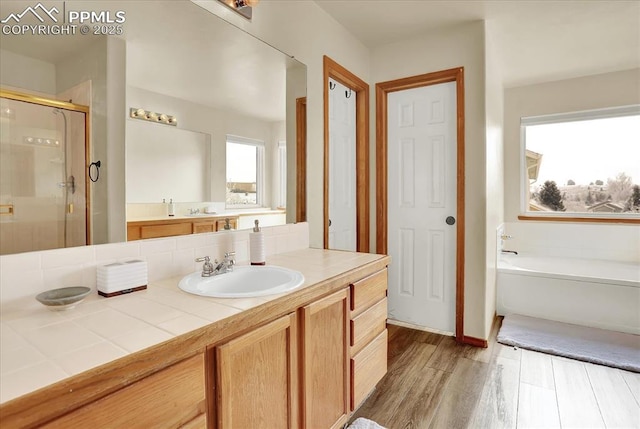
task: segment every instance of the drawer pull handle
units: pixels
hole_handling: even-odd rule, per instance
[[[0,205],[0,215],[5,216],[12,216],[14,213],[14,205],[12,204],[2,204],[4,205]]]

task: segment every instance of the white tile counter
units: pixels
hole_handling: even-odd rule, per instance
[[[185,293],[177,287],[180,276],[158,281],[151,281],[147,290],[110,298],[99,297],[95,291],[75,308],[67,311],[53,312],[42,306],[33,306],[24,310],[3,313],[0,317],[0,404],[4,402],[109,362],[241,313],[245,310],[276,300],[287,294],[253,298],[231,299],[208,298]],[[270,256],[267,263],[301,271],[305,277],[305,282],[300,290],[382,258],[378,255],[314,249],[307,249]]]

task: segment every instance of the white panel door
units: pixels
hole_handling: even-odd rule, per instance
[[[330,221],[328,249],[356,251],[356,246],[356,147],[356,106],[355,99],[357,94],[338,82],[330,78],[329,103],[329,217]]]
[[[455,292],[456,226],[447,224],[447,216],[456,217],[456,157],[457,152],[456,123],[456,85],[452,82],[389,93],[388,102],[388,250],[393,262],[389,267],[389,318],[395,320],[453,334],[455,330]]]

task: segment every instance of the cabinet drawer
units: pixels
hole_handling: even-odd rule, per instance
[[[192,224],[190,221],[185,223],[169,224],[161,225],[140,226],[141,231],[140,235],[142,239],[165,237],[171,236],[184,235],[192,234]]]
[[[226,220],[227,219],[220,219],[222,220],[217,220],[217,225],[216,229],[217,231],[221,231],[225,230]],[[238,219],[236,218],[229,218],[229,222],[230,228],[234,230],[237,229],[237,225]]]
[[[351,359],[351,411],[355,410],[387,372],[387,354],[388,332],[386,329]]]
[[[202,233],[215,232],[216,230],[216,224],[213,222],[207,222],[195,223],[194,221],[193,226],[193,233],[195,234]]]
[[[352,354],[355,353],[381,333],[386,328],[387,310],[387,297],[380,301],[351,320],[351,339],[350,344],[352,347]]]
[[[352,317],[357,315],[386,296],[387,286],[387,269],[384,269],[370,276],[351,284],[351,303]]]
[[[159,427],[179,427],[186,424],[202,422],[206,424],[205,379],[204,355],[200,354],[162,370],[105,397],[69,413],[60,418],[40,427],[45,428],[77,428],[100,427],[121,428],[144,427],[150,428]]]

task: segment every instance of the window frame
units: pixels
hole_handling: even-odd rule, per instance
[[[537,212],[528,210],[530,201],[528,190],[530,186],[526,161],[526,126],[609,118],[640,115],[640,104],[631,105],[581,111],[522,117],[520,121],[520,149],[519,153],[520,175],[520,203],[518,219],[529,221],[574,222],[607,223],[627,223],[640,224],[640,214],[634,213],[623,213],[615,214],[605,213],[557,212]]]
[[[287,152],[286,141],[280,140],[277,145],[278,181],[279,194],[277,208],[286,208],[287,202]]]
[[[228,204],[225,196],[225,209],[247,209],[264,208],[265,170],[265,142],[260,140],[233,135],[226,135],[225,148],[225,194],[226,196],[228,174],[226,170],[227,166],[226,152],[228,147],[228,143],[247,145],[256,147],[256,204]]]

